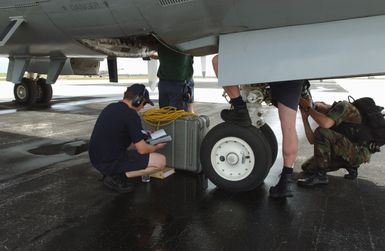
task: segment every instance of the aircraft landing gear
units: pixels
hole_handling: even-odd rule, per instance
[[[39,78],[35,79],[23,77],[21,83],[15,84],[14,89],[14,95],[16,102],[22,105],[31,105],[36,103],[45,104],[49,103],[52,98],[53,91],[52,90],[52,85],[46,84],[46,80],[43,78]]]
[[[269,90],[267,89],[267,85],[247,85],[242,87],[242,97],[246,101],[252,122],[256,126],[243,127],[227,122],[221,123],[210,130],[202,141],[200,154],[202,167],[205,174],[214,184],[223,189],[234,192],[245,191],[249,191],[256,188],[262,184],[277,157],[278,145],[276,137],[270,126],[263,121],[262,114],[263,116],[262,102],[271,103]]]
[[[40,96],[38,100],[37,101],[38,103],[47,104],[51,101],[53,93],[52,87],[50,84],[46,84],[46,79],[42,78],[38,78],[36,82],[37,85],[40,89]]]
[[[14,85],[14,96],[17,103],[25,105],[30,105],[35,103],[39,94],[39,90],[37,86],[33,81],[32,79],[26,78],[22,78],[22,79],[21,83],[17,84]]]
[[[214,184],[223,189],[234,192],[247,191],[254,189],[261,185],[268,173],[272,164],[272,149],[267,139],[261,130],[253,126],[247,127],[241,127],[234,124],[224,122],[214,127],[208,132],[201,145],[201,151],[200,153],[202,166],[204,167],[204,171],[207,176]]]
[[[277,157],[278,151],[278,143],[275,135],[273,131],[269,125],[265,123],[264,125],[259,128],[264,135],[269,144],[271,151],[272,155],[272,163],[273,165]]]

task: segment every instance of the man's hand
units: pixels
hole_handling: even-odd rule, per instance
[[[154,60],[159,60],[159,56],[157,52],[155,52],[151,54],[150,55],[149,57]]]
[[[158,150],[163,148],[168,144],[166,143],[160,143],[155,145],[156,150]]]
[[[312,100],[310,96],[306,98],[300,97],[299,104],[301,111],[301,113],[303,109],[305,111],[303,112],[308,112],[309,109],[312,108]]]
[[[299,109],[300,107],[300,111],[303,119],[307,119],[309,117],[309,113],[307,112],[300,106]]]

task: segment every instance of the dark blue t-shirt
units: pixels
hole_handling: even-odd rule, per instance
[[[118,103],[113,103],[104,108],[97,120],[93,131],[91,137],[89,145],[89,153],[90,159],[92,164],[111,163],[125,156],[128,146],[132,143],[136,143],[145,138],[141,131],[142,127],[140,118],[136,111],[130,108],[124,102],[116,102]]]

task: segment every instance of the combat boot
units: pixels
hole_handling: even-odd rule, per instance
[[[227,122],[229,122],[242,126],[251,126],[251,119],[248,111],[246,107],[245,108],[231,109],[225,109],[221,111],[220,115],[223,120]]]
[[[316,162],[314,156],[312,156],[304,162],[301,166],[302,170],[302,174],[306,176],[310,176],[314,174],[317,170]]]
[[[352,180],[357,178],[358,174],[358,166],[353,166],[355,167],[347,167],[346,169],[348,172],[348,174],[345,174],[344,177],[346,179]]]
[[[311,188],[316,186],[319,185],[324,185],[328,184],[328,178],[325,172],[316,172],[311,176],[304,179],[298,179],[297,183],[299,186]]]
[[[103,178],[103,184],[110,189],[114,190],[117,192],[121,193],[125,193],[132,192],[134,189],[134,184],[130,182],[124,174],[119,174],[121,175],[105,176]]]
[[[293,197],[293,196],[291,188],[292,178],[292,174],[283,174],[281,173],[279,182],[278,182],[276,186],[270,187],[269,194],[270,197],[273,198],[277,199],[280,198]]]

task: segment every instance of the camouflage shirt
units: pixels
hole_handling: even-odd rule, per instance
[[[355,131],[353,127],[345,126],[345,123],[362,124],[362,117],[359,111],[355,106],[350,103],[346,101],[341,101],[336,103],[335,103],[326,115],[335,121],[335,125],[331,129],[344,135],[348,139],[354,138]],[[351,163],[360,163],[369,162],[371,154],[369,150],[366,146],[362,146],[352,142],[352,146],[348,146],[350,143],[346,142],[339,147],[335,145],[334,150],[337,150],[339,155]],[[339,144],[336,141],[335,144]],[[337,135],[334,136],[338,137]]]
[[[350,103],[346,101],[342,101],[335,103],[330,110],[326,115],[335,121],[335,126],[339,125],[342,121],[343,122],[358,124],[362,123],[362,117],[360,113],[356,107]]]

